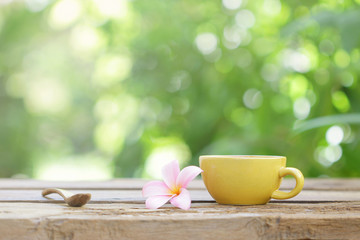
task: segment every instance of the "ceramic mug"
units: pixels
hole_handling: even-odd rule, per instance
[[[206,187],[211,196],[220,204],[250,205],[255,204],[266,204],[271,198],[278,199],[286,199],[291,198],[299,194],[303,187],[304,183],[304,179],[303,175],[297,168],[286,168],[286,157],[282,156],[248,155],[210,155],[206,156],[200,156],[199,162],[201,170],[203,170],[202,177]],[[294,189],[288,192],[278,190],[280,186],[282,178],[287,175],[292,175],[296,180],[296,185]]]

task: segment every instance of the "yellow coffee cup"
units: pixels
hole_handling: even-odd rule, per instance
[[[271,198],[278,199],[286,199],[291,198],[299,194],[303,187],[304,183],[304,179],[303,175],[297,168],[286,168],[286,157],[282,156],[244,155],[208,155],[199,157],[200,167],[203,170],[202,177],[206,187],[211,196],[220,204],[250,205],[255,204],[266,204]],[[278,190],[280,186],[282,178],[287,175],[292,175],[296,180],[296,185],[294,189],[288,192]]]

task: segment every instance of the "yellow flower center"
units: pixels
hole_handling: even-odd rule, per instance
[[[176,194],[174,195],[179,195],[181,192],[181,187],[177,186],[176,186],[172,189],[171,190],[171,194],[173,195]]]

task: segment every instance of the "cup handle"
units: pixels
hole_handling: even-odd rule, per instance
[[[271,198],[278,199],[288,199],[293,197],[300,193],[301,189],[302,190],[304,183],[304,179],[303,175],[300,170],[299,170],[295,168],[281,168],[279,171],[279,177],[281,178],[287,175],[291,175],[295,178],[296,182],[296,186],[295,187],[292,191],[288,192],[286,192],[278,190],[274,191],[271,197]]]

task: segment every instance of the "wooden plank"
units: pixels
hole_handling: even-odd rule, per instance
[[[50,188],[57,187],[55,188],[74,189],[141,189],[148,180],[138,179],[114,179],[106,181],[46,181],[31,179],[0,179],[0,189],[39,189]],[[201,184],[200,188],[204,188],[203,187],[202,181],[193,181],[192,184],[193,186],[197,187],[196,184]]]
[[[91,190],[85,189],[83,190],[73,190],[72,193],[91,193],[92,197],[91,198],[91,203],[102,203],[106,202],[110,203],[115,202],[137,202],[144,203],[146,199],[142,197],[142,192],[139,190]],[[51,194],[46,197],[42,197],[41,190],[23,190],[0,190],[0,202],[25,202],[29,201],[34,202],[58,202],[64,200],[57,194]],[[194,201],[213,201],[213,200],[206,190],[191,190],[191,196]]]
[[[73,189],[107,189],[111,190],[132,189],[142,189],[143,185],[150,180],[138,179],[115,179],[107,181],[45,181],[29,179],[0,179],[0,189],[41,189],[54,187],[72,190]],[[325,178],[321,179],[307,179],[305,181],[304,189],[309,190],[334,190],[353,191],[360,190],[360,179],[329,179]],[[202,181],[198,179],[193,181],[189,185],[188,189],[206,189]],[[286,178],[281,185],[281,189],[292,189],[296,182],[290,178]]]
[[[70,239],[74,240],[83,239],[188,239],[306,239],[358,239],[360,231],[360,202],[345,202],[341,203],[323,203],[309,204],[287,203],[271,203],[266,205],[252,206],[228,206],[211,203],[195,203],[190,210],[186,211],[170,207],[170,205],[157,210],[146,210],[143,204],[127,204],[123,203],[103,204],[89,204],[81,208],[72,208],[61,205],[37,203],[0,203],[0,230],[2,239]]]
[[[321,178],[306,178],[305,180],[304,189],[309,190],[337,190],[348,191],[346,190],[353,191],[359,191],[360,189],[360,179],[358,178],[339,179]],[[285,185],[287,190],[290,186],[294,186],[294,182],[296,182],[292,179],[285,179],[289,181],[284,182],[284,187]],[[287,187],[286,184],[290,184]]]
[[[292,199],[284,200],[273,200],[271,201],[302,202],[309,202],[354,201],[360,201],[360,191],[324,191],[304,190],[298,195]],[[143,198],[140,190],[91,190],[86,189],[82,190],[73,190],[74,193],[92,193],[91,203],[102,203],[131,202],[144,203],[145,199]],[[23,190],[0,190],[0,202],[50,202],[57,203],[62,202],[62,198],[57,194],[51,194],[46,198],[41,196],[41,190]],[[215,202],[206,190],[195,190],[190,190],[191,197],[194,202]]]
[[[334,179],[328,180],[306,179],[306,186],[302,192],[294,198],[287,200],[273,200],[265,205],[239,206],[216,204],[206,190],[200,180],[193,182],[190,191],[193,201],[192,208],[186,211],[175,208],[168,204],[157,210],[145,209],[144,200],[141,196],[141,188],[146,181],[137,179],[117,180],[103,182],[48,182],[32,180],[24,181],[2,179],[0,184],[0,213],[0,239],[149,239],[219,239],[360,239],[360,191],[357,190],[360,180],[356,179]],[[72,208],[63,203],[58,195],[50,195],[53,199],[46,199],[41,196],[41,190],[44,186],[55,187],[66,186],[74,192],[90,192],[93,196],[92,202],[80,208]],[[286,179],[282,185],[282,189],[290,189],[295,182]]]

